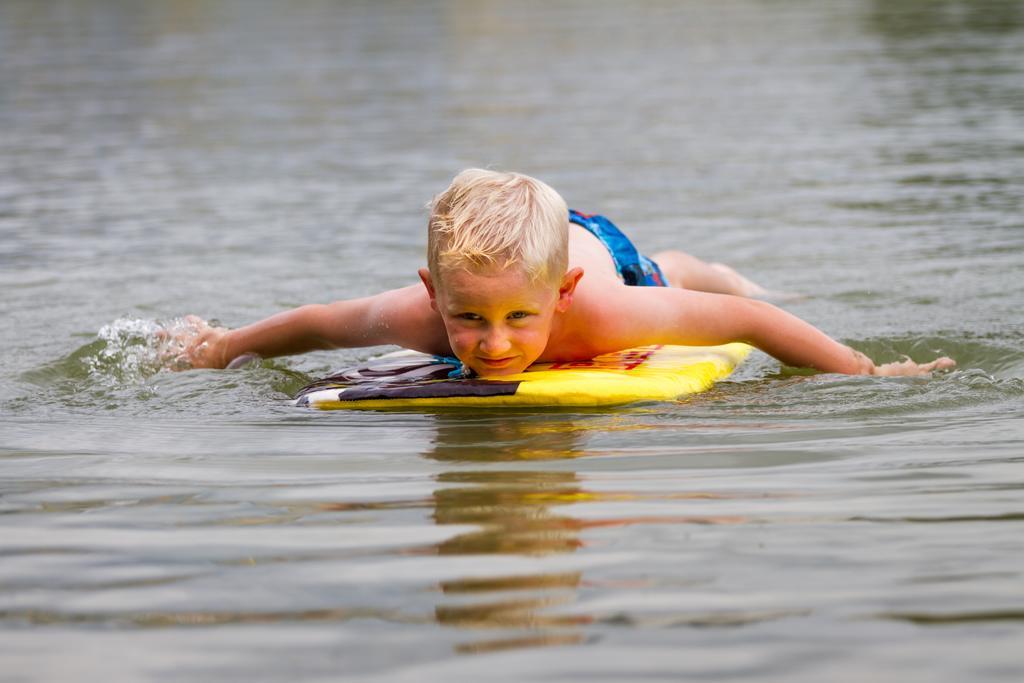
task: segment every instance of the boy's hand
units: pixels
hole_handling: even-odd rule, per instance
[[[902,361],[890,363],[874,367],[870,374],[877,376],[906,376],[925,375],[930,373],[935,370],[943,370],[950,369],[956,366],[956,362],[948,357],[941,357],[928,363],[918,364],[908,358]]]
[[[184,351],[180,353],[176,360],[183,364],[195,369],[207,368],[222,369],[227,365],[226,352],[226,336],[228,332],[227,328],[211,326],[207,321],[193,315],[189,315],[184,319],[189,323],[187,331],[180,333],[174,341],[184,347]]]

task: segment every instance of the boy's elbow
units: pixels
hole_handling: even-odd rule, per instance
[[[872,375],[876,374],[877,366],[869,357],[862,353],[851,348],[847,347],[853,357],[852,367],[854,371],[846,374],[867,375]]]
[[[331,349],[340,346],[333,339],[331,322],[332,314],[330,305],[320,304],[306,304],[293,310],[291,325],[301,338],[305,338],[316,349]]]
[[[336,302],[324,305],[317,305],[309,311],[309,315],[314,319],[318,337],[326,348],[347,348],[374,345],[380,343],[374,333],[373,319],[377,313],[371,299],[356,299]]]
[[[781,309],[767,302],[748,298],[739,298],[732,304],[737,307],[734,314],[738,322],[735,333],[736,341],[741,341],[762,348],[762,345],[771,344],[787,314]]]

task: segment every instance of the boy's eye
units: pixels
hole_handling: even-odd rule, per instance
[[[531,315],[525,311],[516,311],[511,313],[510,313],[508,317],[515,320],[523,319]]]
[[[461,313],[456,316],[457,318],[470,321],[475,321],[480,320],[480,316],[476,314],[472,313]]]

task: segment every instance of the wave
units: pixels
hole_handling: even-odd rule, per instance
[[[196,331],[195,323],[189,318],[153,319],[123,317],[101,327],[94,339],[63,357],[20,374],[20,379],[31,386],[31,392],[11,402],[10,408],[38,410],[40,405],[146,413],[164,410],[207,413],[211,405],[219,412],[237,413],[239,404],[256,405],[288,398],[311,378],[274,362],[260,361],[251,363],[241,372],[224,373],[199,371],[181,372],[190,366],[181,358],[186,346]]]

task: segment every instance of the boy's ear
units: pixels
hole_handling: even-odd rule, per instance
[[[559,286],[559,297],[556,306],[556,310],[563,313],[567,311],[572,302],[573,295],[579,281],[585,273],[581,267],[574,267],[565,273]]]
[[[431,307],[433,310],[437,311],[436,295],[436,291],[431,278],[430,271],[426,268],[419,268],[418,274],[428,293]]]

